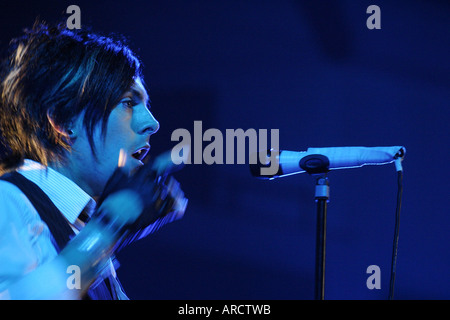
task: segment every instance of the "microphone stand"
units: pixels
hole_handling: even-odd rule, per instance
[[[302,158],[299,164],[301,168],[302,168],[316,179],[315,190],[315,199],[317,211],[316,234],[315,270],[315,300],[324,300],[325,278],[325,264],[326,242],[326,229],[327,207],[329,200],[329,181],[326,175],[329,170],[329,160],[326,156],[315,154]]]
[[[326,243],[326,230],[327,208],[327,204],[329,201],[329,181],[325,174],[321,174],[316,177],[315,194],[315,199],[317,210],[316,242],[315,263],[315,300],[324,300],[325,278],[325,265]]]

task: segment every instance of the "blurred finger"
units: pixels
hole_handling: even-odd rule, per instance
[[[123,150],[125,149],[120,149],[119,154],[118,163],[118,167],[121,168],[125,167],[127,159],[127,156],[125,151]]]

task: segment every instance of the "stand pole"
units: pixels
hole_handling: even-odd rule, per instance
[[[325,278],[325,260],[326,238],[326,224],[327,204],[329,200],[329,183],[326,174],[329,171],[330,163],[329,159],[325,156],[320,154],[312,154],[302,158],[299,163],[300,168],[301,168],[316,178],[315,195],[315,201],[317,204],[317,217],[316,240],[315,274],[315,300],[324,300]]]
[[[323,174],[316,179],[315,200],[317,204],[317,218],[316,241],[316,249],[315,272],[315,300],[324,300],[325,278],[325,264],[326,242],[326,228],[327,206],[329,199],[329,184],[328,179]]]

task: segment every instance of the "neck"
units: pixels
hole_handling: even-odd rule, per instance
[[[97,195],[94,191],[92,187],[82,178],[83,176],[81,171],[69,161],[65,164],[53,162],[49,163],[48,166],[59,173],[63,175],[75,183],[82,189],[90,196],[95,199]]]

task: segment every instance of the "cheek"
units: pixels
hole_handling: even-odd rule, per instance
[[[98,179],[98,181],[103,183],[100,189],[104,189],[104,184],[118,167],[119,161],[120,150],[125,148],[126,142],[121,140],[121,135],[116,135],[113,131],[105,137],[104,143],[99,144],[99,148],[97,148],[97,158],[95,162],[95,169],[96,175],[95,179]]]
[[[131,119],[125,115],[118,112],[113,111],[110,117],[108,122],[106,136],[103,144],[103,148],[104,156],[108,158],[108,162],[113,162],[116,167],[118,162],[119,157],[120,149],[124,149],[124,151],[128,154],[133,146],[135,134],[131,126]]]
[[[103,151],[105,155],[109,158],[111,158],[117,162],[119,157],[120,150],[123,149],[127,154],[132,146],[133,139],[131,134],[127,131],[117,127],[116,128],[108,132],[105,138],[103,146]]]
[[[133,138],[133,131],[131,126],[132,122],[131,114],[125,110],[118,107],[111,112],[107,125],[107,131],[105,141],[106,143],[114,145],[114,144],[125,143],[131,142]]]

